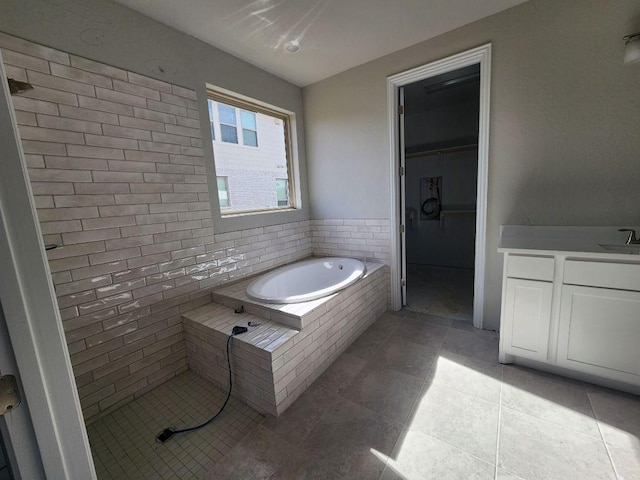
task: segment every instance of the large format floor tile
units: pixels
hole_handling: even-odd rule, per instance
[[[363,370],[358,378],[344,391],[343,396],[348,399],[372,410],[397,422],[404,423],[418,395],[423,381],[409,375],[393,370],[385,368],[381,368],[373,364]]]
[[[616,478],[604,444],[601,440],[562,426],[502,407],[501,412],[499,455],[499,466],[526,479],[565,480],[600,480]]]
[[[500,400],[503,366],[498,363],[490,363],[441,349],[426,382],[434,385],[443,386],[466,393],[486,401],[498,404]]]
[[[345,352],[339,357],[332,364],[313,384],[333,393],[338,394],[342,393],[360,374],[363,368],[367,365],[367,361],[355,355],[351,354]]]
[[[261,426],[255,429],[246,439],[231,450],[223,461],[218,463],[209,473],[206,479],[211,480],[244,480],[251,479],[260,480],[283,479],[287,478],[332,479],[336,478],[336,474],[323,468],[301,449],[283,440],[278,436]],[[313,471],[313,477],[309,476]]]
[[[602,435],[608,446],[609,453],[619,477],[625,480],[640,480],[640,397],[590,385],[588,393]]]
[[[447,332],[442,344],[442,348],[457,354],[492,363],[498,363],[498,352],[499,338],[492,336],[479,334],[455,328],[450,328]]]
[[[497,333],[478,331],[459,321],[404,311],[400,314],[383,314],[280,418],[264,417],[233,398],[226,413],[205,429],[178,437],[160,446],[153,441],[156,433],[169,423],[179,427],[206,418],[225,395],[190,371],[88,427],[100,479],[185,478],[216,480],[444,480],[448,479],[541,480],[640,480],[640,397],[512,365],[497,363]]]
[[[381,368],[385,368],[393,370],[415,377],[420,380],[424,381],[438,355],[439,348],[435,346],[422,345],[418,343],[411,342],[391,336],[378,352],[377,356],[370,361]]]
[[[306,451],[312,455],[322,467],[334,470],[348,479],[365,479],[378,478],[386,463],[384,457],[390,455],[400,435],[402,428],[401,424],[385,417],[354,402],[346,400],[340,400],[332,406],[300,445]],[[374,451],[383,455],[374,455]]]
[[[490,463],[495,463],[498,429],[499,405],[482,400],[478,398],[449,388],[425,385],[420,393],[415,406],[406,424],[408,428],[422,432]]]
[[[503,373],[502,405],[511,409],[545,420],[565,426],[595,437],[601,436],[583,383],[553,375],[514,366],[504,366]]]
[[[611,458],[619,479],[624,480],[640,480],[640,455],[637,450],[633,451],[616,447],[610,446],[608,448]]]
[[[421,316],[413,315],[405,317],[400,325],[393,334],[392,339],[397,340],[406,341],[419,344],[430,347],[437,348],[441,347],[443,340],[449,329],[450,328],[437,322],[437,318],[429,316]]]
[[[379,319],[366,331],[347,349],[345,353],[356,356],[364,360],[369,360],[375,357],[377,353],[386,342],[389,337],[397,328],[401,321],[400,318],[394,315],[385,314]]]
[[[317,423],[327,410],[332,408],[335,403],[338,399],[336,395],[314,384],[301,395],[280,417],[267,416],[261,425],[277,434],[284,439],[294,444],[304,439]]]
[[[493,480],[495,468],[492,463],[485,462],[446,443],[429,436],[419,430],[409,430],[404,432],[387,464],[381,480]]]
[[[588,394],[605,441],[611,445],[635,452],[640,459],[640,397],[603,388],[591,387]]]

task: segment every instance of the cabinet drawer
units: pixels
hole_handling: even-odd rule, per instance
[[[578,285],[625,290],[640,291],[640,264],[623,264],[568,260],[565,265],[564,278],[564,284]]]
[[[509,255],[507,261],[507,277],[547,281],[553,281],[554,273],[555,259],[552,257],[526,256],[524,255]]]

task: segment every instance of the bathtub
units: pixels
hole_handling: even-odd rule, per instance
[[[263,303],[295,303],[313,300],[333,294],[353,284],[364,275],[366,269],[364,263],[358,260],[349,258],[327,257],[307,260],[284,266],[258,277],[247,286],[246,293],[249,298]]]

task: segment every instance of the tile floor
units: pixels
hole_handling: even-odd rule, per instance
[[[497,362],[498,338],[497,333],[475,330],[466,322],[410,312],[386,313],[366,332],[279,418],[267,418],[227,454],[209,474],[208,479],[380,479],[384,480],[419,479],[580,479],[640,479],[640,398],[560,377]]]
[[[202,479],[216,462],[223,460],[225,455],[263,420],[263,416],[237,399],[232,398],[221,416],[205,428],[194,432],[177,435],[164,444],[155,443],[155,436],[166,427],[182,428],[198,424],[210,418],[224,402],[226,395],[213,384],[190,371],[186,371],[110,414],[90,424],[87,428],[97,474],[99,480],[132,479]]]
[[[177,438],[158,448],[152,438],[164,425],[163,421],[140,419],[143,397],[119,419],[103,420],[111,427],[91,425],[90,439],[100,439],[102,450],[107,444],[111,457],[99,457],[100,478],[166,478],[148,474],[147,468],[180,470],[163,453],[175,448],[175,456],[214,451],[207,462],[202,459],[188,474],[209,480],[300,479],[354,479],[391,480],[424,479],[563,479],[640,479],[640,398],[557,376],[497,362],[498,334],[474,329],[467,322],[405,311],[384,314],[279,418],[242,414],[247,419],[235,435],[223,433],[224,442],[214,434],[202,439]],[[134,419],[148,431],[135,459],[129,453],[138,442],[132,438],[127,445],[117,444],[113,430]],[[144,462],[135,470],[130,466],[106,475],[110,462],[124,458],[130,463]],[[191,478],[186,473],[172,478]]]
[[[470,269],[451,268],[407,263],[407,309],[412,311],[472,322],[473,317],[473,297],[474,271]]]

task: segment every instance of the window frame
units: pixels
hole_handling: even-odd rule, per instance
[[[214,114],[214,110],[213,105],[209,105],[208,99],[207,101],[207,109],[208,123],[210,131],[212,137],[212,141],[217,141],[216,139],[215,126],[216,122],[216,118]]]
[[[227,207],[221,207],[218,201],[218,209],[221,219],[225,219],[242,216],[295,211],[301,209],[298,182],[298,173],[295,167],[292,145],[293,130],[292,126],[293,114],[279,109],[275,107],[257,103],[243,96],[207,85],[206,92],[206,101],[211,100],[218,102],[252,113],[261,113],[278,119],[283,122],[287,175],[287,190],[289,202],[288,206],[279,206],[257,209],[237,211],[226,211]],[[216,201],[218,197],[217,180],[215,185]],[[244,147],[244,143],[230,144]],[[215,172],[215,152],[213,152],[214,168]],[[256,137],[258,127],[256,118]],[[247,146],[254,149],[259,147]],[[213,142],[210,147],[213,149]],[[240,129],[244,128],[240,124]]]

